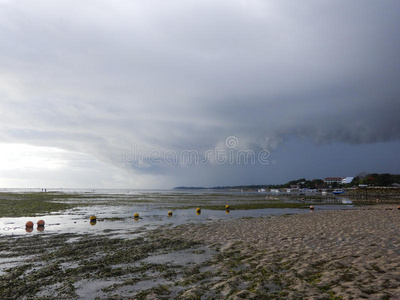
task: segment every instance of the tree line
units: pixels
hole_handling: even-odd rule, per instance
[[[400,174],[396,174],[382,173],[384,174],[362,172],[353,179],[351,183],[345,184],[339,184],[335,183],[328,185],[321,179],[315,179],[309,180],[302,178],[296,180],[292,180],[284,184],[270,185],[251,185],[229,186],[220,186],[209,188],[212,189],[253,189],[273,188],[277,189],[282,188],[290,188],[294,186],[298,187],[301,189],[305,188],[312,189],[334,188],[341,187],[346,188],[357,187],[361,185],[372,186],[389,187],[394,185],[392,184],[398,184],[400,187]],[[207,189],[204,187],[184,187],[175,187],[175,189]]]

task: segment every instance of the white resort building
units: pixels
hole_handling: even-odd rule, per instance
[[[355,178],[353,177],[326,177],[325,179],[324,177],[324,182],[329,185],[330,184],[336,183],[339,184],[346,184],[351,183],[351,181]]]
[[[324,182],[327,184],[332,184],[334,183],[341,184],[342,182],[343,177],[326,177],[325,179],[324,177]]]

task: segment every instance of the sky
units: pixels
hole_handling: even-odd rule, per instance
[[[61,188],[171,188],[175,186],[217,186],[284,183],[293,179],[355,176],[361,172],[400,173],[400,2],[396,0],[321,1],[317,0],[202,0],[141,1],[113,0],[50,1],[46,0],[0,0],[0,188],[16,187]]]

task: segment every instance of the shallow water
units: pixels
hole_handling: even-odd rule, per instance
[[[274,215],[301,213],[308,213],[307,209],[288,208],[282,209],[271,208],[263,209],[235,209],[235,205],[246,203],[258,203],[267,201],[292,202],[301,202],[300,198],[276,198],[276,195],[255,193],[244,193],[239,191],[191,190],[154,190],[150,191],[132,190],[60,190],[71,194],[71,198],[61,201],[76,204],[74,208],[63,212],[30,217],[8,218],[0,218],[0,235],[24,235],[47,234],[76,233],[82,234],[135,235],[160,226],[167,225],[175,226],[190,223],[195,223],[219,220],[228,220],[246,217],[266,217]],[[331,209],[346,209],[353,208],[349,199],[328,197],[323,200],[319,199],[314,205],[315,211]],[[209,205],[220,206],[221,209],[214,210],[202,209],[200,214],[196,214],[196,208]],[[31,232],[26,232],[25,225],[26,221],[32,221],[35,225]],[[42,218],[46,224],[44,228],[37,227],[36,222]],[[41,192],[37,190],[11,190],[18,193],[31,192]],[[91,224],[89,219],[93,215],[98,218],[95,224]],[[232,207],[230,211],[224,210],[227,203]],[[134,213],[139,213],[140,219],[134,219],[133,217]],[[172,211],[173,216],[168,216],[168,211]],[[87,198],[78,198],[82,195],[87,195]],[[308,203],[314,201],[309,198]]]

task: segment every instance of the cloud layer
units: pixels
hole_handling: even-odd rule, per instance
[[[104,162],[123,167],[122,154],[134,145],[162,152],[192,150],[202,153],[225,144],[226,137],[235,136],[240,140],[239,148],[258,152],[262,149],[274,150],[290,140],[302,139],[317,145],[333,145],[339,143],[357,145],[400,141],[399,103],[400,83],[400,3],[396,1],[335,1],[331,3],[316,1],[195,1],[104,1],[4,1],[0,2],[0,94],[0,141],[46,146],[88,154]],[[166,169],[155,166],[140,168],[130,165],[134,172],[156,174]]]

